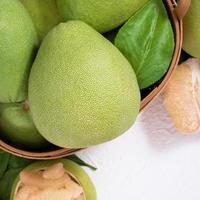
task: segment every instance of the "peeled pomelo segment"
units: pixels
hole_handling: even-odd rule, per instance
[[[43,178],[38,172],[29,171],[25,170],[20,173],[20,179],[22,183],[23,184],[27,186],[33,186],[38,188],[39,189],[53,188],[57,189],[61,188],[65,186],[66,181],[69,178],[67,174],[64,174],[61,178],[57,179],[47,179]]]
[[[15,200],[27,200],[30,196],[31,195],[32,195],[38,192],[39,191],[37,187],[29,186],[25,186],[21,187],[15,197]]]
[[[70,178],[65,185],[65,187],[72,195],[73,193],[73,198],[78,198],[82,193],[83,195],[83,191],[84,192],[82,187],[78,184],[72,180]]]
[[[82,195],[81,195],[77,198],[73,199],[76,200],[85,200],[83,193]]]
[[[196,105],[198,109],[199,113],[199,117],[200,115],[200,59],[194,59],[193,60],[193,64],[192,77],[192,81],[194,90],[194,94],[196,99]],[[194,61],[196,60],[196,62]]]
[[[74,178],[74,177],[69,176],[71,175],[66,171],[62,162],[58,162],[47,167],[39,170],[23,170],[20,174],[20,186],[21,184],[19,191],[15,200],[45,200],[48,196],[48,198],[53,200],[57,198],[57,199],[62,200],[73,200],[80,197],[84,192],[83,189]],[[36,188],[37,189],[36,193],[35,190],[31,191],[31,188]],[[21,189],[22,191],[25,194],[21,194]],[[19,195],[23,195],[22,197]],[[29,190],[25,189],[28,188]]]
[[[53,179],[51,180],[55,179],[58,179],[62,177],[63,175],[64,177],[65,171],[64,167],[62,163],[57,163],[49,167],[45,170],[44,171],[42,176],[44,177],[42,178],[49,179]],[[69,178],[70,180],[70,177]]]
[[[49,189],[42,190],[37,193],[32,195],[27,199],[25,200],[73,200],[71,193],[69,192],[65,189],[60,189],[58,190],[56,189],[51,188]]]
[[[174,123],[176,128],[180,130],[181,132],[186,134],[189,133],[193,133],[197,132],[200,128],[200,59],[192,58],[194,59],[189,59],[185,62],[178,66],[167,87],[164,93],[164,103],[166,108]]]

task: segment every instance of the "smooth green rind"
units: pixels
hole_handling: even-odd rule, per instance
[[[43,149],[46,147],[50,146],[50,145],[39,133],[35,127],[32,120],[31,116],[30,111],[24,111],[22,103],[11,103],[9,104],[0,104],[0,136],[13,145],[22,148],[35,150],[38,149]]]
[[[52,165],[60,162],[63,163],[65,169],[69,172],[76,177],[80,184],[83,188],[86,196],[86,200],[96,200],[97,198],[95,187],[90,178],[86,173],[79,165],[72,161],[65,159],[60,159],[58,160],[44,161],[36,162],[25,168],[25,170],[30,170],[42,169]],[[17,185],[20,179],[19,176],[18,176],[15,181],[12,189],[11,196],[10,200],[14,200],[14,193],[15,195]]]
[[[70,21],[61,24],[56,27],[45,37],[32,68],[29,83],[29,101],[34,123],[39,131],[46,139],[52,143],[62,147],[75,148],[85,147],[101,143],[112,139],[120,135],[128,129],[134,122],[139,111],[140,103],[140,94],[135,74],[130,64],[115,46],[92,28],[83,22],[79,21]]]
[[[100,32],[106,32],[111,30],[117,27],[123,23],[138,9],[145,4],[148,0],[108,0],[57,0],[58,9],[65,20],[81,20],[87,23]]]
[[[30,17],[23,5],[17,0],[0,0],[0,27],[1,25],[0,34],[0,102],[4,103],[13,102],[19,102],[25,100],[27,93],[28,78],[30,70],[31,65],[35,54],[35,50],[38,44],[36,32],[34,26]]]
[[[194,57],[200,58],[200,1],[198,0],[192,0],[191,3],[191,5],[187,14],[184,18],[183,21],[184,38],[183,41],[183,49],[189,54]]]
[[[38,35],[40,41],[44,40],[43,39],[50,30],[55,26],[61,22],[61,18],[58,12],[55,0],[21,0],[21,1],[28,11],[35,25]]]
[[[174,49],[174,36],[172,27],[168,18],[167,13],[162,1],[155,0],[148,3],[131,17],[127,23],[122,27],[117,35],[115,40],[115,44],[124,55],[128,59],[132,66],[136,74],[140,88],[143,89],[148,87],[160,79],[161,79],[168,69],[173,55]]]

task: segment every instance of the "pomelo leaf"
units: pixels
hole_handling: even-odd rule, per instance
[[[9,156],[9,154],[2,151],[0,151],[0,179],[1,179],[7,169],[9,161],[10,154]]]
[[[91,169],[92,170],[96,171],[98,169],[96,167],[91,165],[92,164],[87,163],[81,159],[77,156],[75,155],[70,155],[72,156],[68,156],[67,159],[71,160],[80,165],[81,166],[87,167]]]
[[[148,3],[142,8],[135,13],[119,31],[116,37],[115,42],[116,47],[120,50],[129,61],[134,69],[139,83],[140,89],[146,88],[153,84],[160,79],[166,73],[171,61],[174,50],[174,37],[173,30],[164,5],[161,0],[153,0]]]
[[[17,176],[23,168],[19,168],[17,169],[10,169],[6,171],[6,172],[0,180],[0,200],[9,200],[12,187],[14,181]]]

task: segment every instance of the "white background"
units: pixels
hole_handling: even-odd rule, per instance
[[[163,100],[161,95],[147,108],[141,113],[133,127],[123,135],[116,139],[110,142],[90,148],[79,153],[78,154],[81,158],[97,167],[97,171],[86,170],[92,179],[96,187],[98,195],[98,200],[200,200],[200,134],[189,136],[182,135],[176,131],[163,106]]]

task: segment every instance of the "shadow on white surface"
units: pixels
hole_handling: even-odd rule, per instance
[[[184,135],[179,132],[174,126],[174,125],[169,116],[163,104],[163,96],[161,95],[150,104],[141,114],[139,117],[138,121],[142,123],[142,125],[151,145],[158,150],[162,150],[166,149],[175,148],[180,145],[191,142],[199,140],[200,142],[200,136],[199,134],[191,135]]]
[[[92,171],[86,168],[86,170],[94,182],[98,193],[98,200],[120,200],[124,199],[131,200],[200,200],[200,192],[199,188],[200,182],[200,135],[190,136],[185,136],[180,134],[176,131],[163,106],[161,95],[139,116],[134,126],[129,129],[126,133],[112,141],[86,149],[78,154],[81,158],[97,167],[98,171]]]

